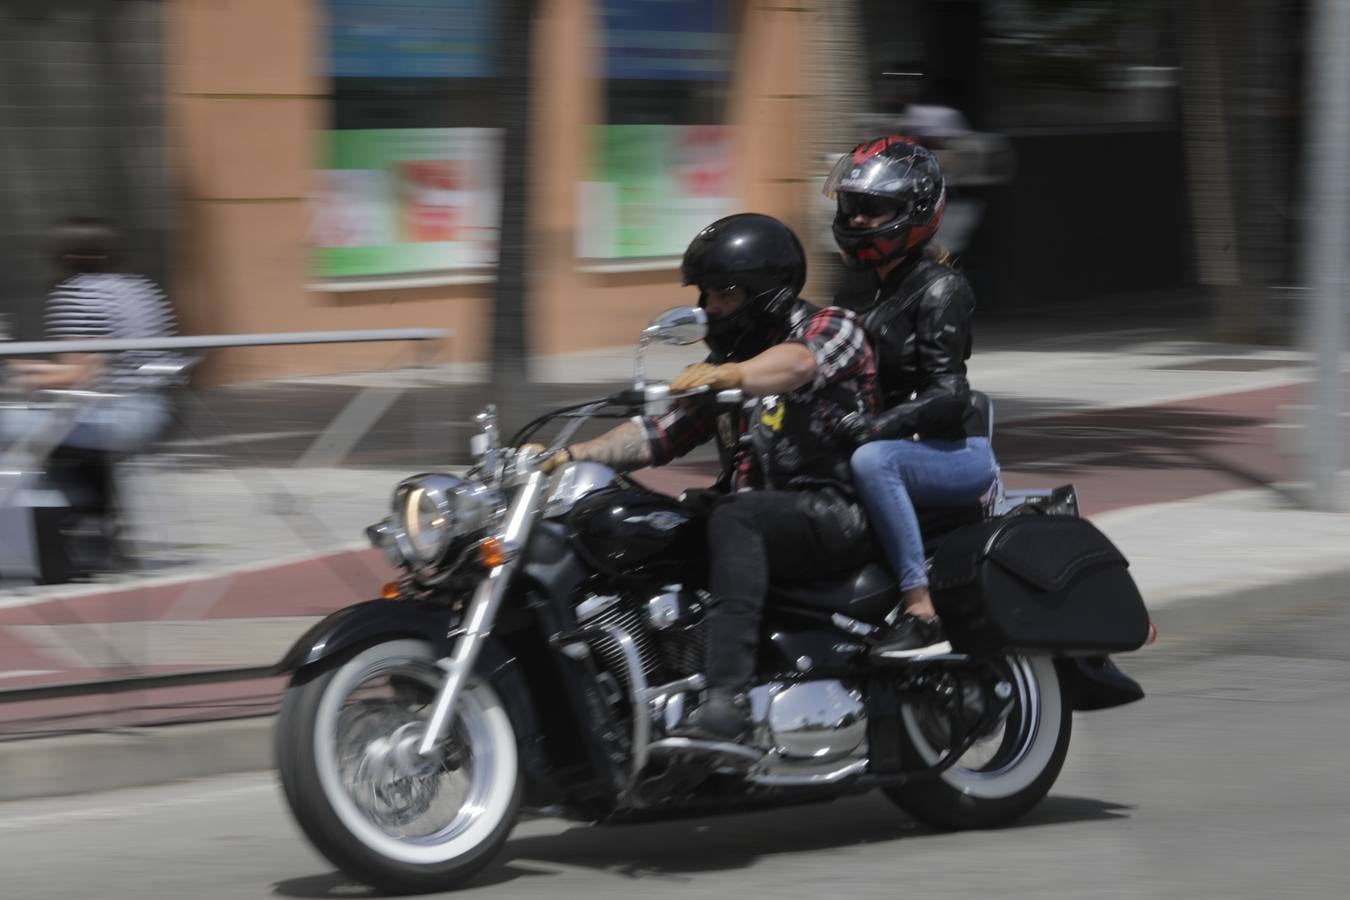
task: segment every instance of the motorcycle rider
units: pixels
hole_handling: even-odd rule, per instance
[[[709,396],[682,400],[660,417],[637,417],[596,438],[564,448],[544,463],[545,472],[573,460],[592,460],[623,471],[667,463],[715,436],[724,469],[717,485],[724,491],[712,504],[707,526],[711,601],[706,616],[706,673],[708,688],[703,704],[674,732],[685,737],[733,741],[743,738],[751,721],[745,695],[754,677],[761,619],[770,579],[816,577],[858,568],[874,552],[865,515],[851,488],[847,453],[841,451],[833,431],[846,415],[873,413],[874,371],[872,352],[853,314],[838,308],[819,309],[798,297],[807,273],[804,251],[795,234],[779,220],[760,214],[738,214],[714,222],[696,236],[682,258],[682,283],[696,286],[708,319],[708,359],[690,366],[671,383],[672,392],[708,387]],[[735,388],[761,400],[753,416],[719,411],[711,392]]]
[[[906,137],[884,136],[858,145],[840,159],[825,181],[824,192],[838,203],[832,232],[847,266],[875,274],[877,287],[869,302],[856,310],[876,350],[882,409],[880,415],[852,414],[840,425],[844,441],[858,447],[851,460],[852,475],[877,537],[901,584],[904,612],[885,641],[872,652],[894,659],[950,650],[929,594],[923,543],[914,506],[955,506],[976,502],[990,488],[997,472],[983,412],[972,403],[965,362],[971,354],[974,296],[966,277],[949,267],[946,252],[930,241],[941,223],[946,200],[944,179],[932,152]]]

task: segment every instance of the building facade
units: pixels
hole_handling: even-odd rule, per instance
[[[1210,171],[1204,132],[1185,125],[1214,117],[1184,115],[1180,58],[1196,52],[1164,0],[1094,0],[1073,6],[1004,0],[799,0],[244,0],[0,0],[0,123],[19,140],[0,143],[0,194],[17,214],[2,223],[12,261],[0,270],[0,297],[19,337],[33,334],[50,271],[41,260],[42,228],[61,214],[107,214],[130,226],[133,266],[166,280],[187,333],[236,333],[420,326],[454,330],[443,361],[484,362],[489,354],[505,158],[517,153],[525,181],[526,343],[529,354],[558,354],[628,344],[655,311],[693,300],[679,284],[679,252],[702,224],[734,210],[776,214],[798,229],[812,249],[811,296],[827,298],[837,275],[828,254],[828,211],[817,191],[829,159],[873,130],[899,130],[885,70],[921,71],[928,104],[949,106],[1011,154],[1002,179],[954,166],[952,183],[967,225],[963,263],[979,291],[982,309],[1015,313],[1078,298],[1185,285],[1195,281],[1198,225],[1224,196],[1220,185],[1187,176]],[[204,371],[215,382],[387,366],[412,359],[406,347],[352,346],[214,353]],[[508,55],[528,7],[528,138],[505,147],[505,93],[519,62]],[[1139,236],[1148,237],[1151,265],[1138,266]]]

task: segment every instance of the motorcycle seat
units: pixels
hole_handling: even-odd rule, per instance
[[[888,567],[879,562],[869,562],[857,571],[844,576],[810,581],[771,582],[769,603],[801,607],[831,613],[837,612],[857,620],[877,624],[898,604],[900,596],[898,584]]]
[[[877,624],[900,602],[899,584],[885,562],[868,562],[859,570],[846,575],[807,581],[772,581],[770,589],[770,602],[798,606],[832,613],[837,612],[861,621]],[[927,556],[944,537],[961,527],[983,521],[984,509],[981,503],[952,507],[921,508],[917,511]]]

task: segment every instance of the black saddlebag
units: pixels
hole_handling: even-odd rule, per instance
[[[955,651],[980,653],[1009,649],[1039,650],[1068,655],[1093,655],[1138,649],[1149,636],[1149,617],[1124,557],[1106,537],[1087,520],[1065,515],[1029,516],[1016,515],[965,527],[952,533],[936,551],[930,574],[930,591]]]

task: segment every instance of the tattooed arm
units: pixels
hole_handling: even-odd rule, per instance
[[[546,474],[572,460],[600,462],[620,471],[663,465],[711,438],[715,427],[715,410],[709,403],[700,407],[687,409],[675,404],[661,417],[636,417],[594,439],[574,444],[545,461],[541,468]]]
[[[654,462],[648,437],[640,426],[634,421],[627,421],[594,439],[571,445],[568,449],[573,460],[603,463],[619,471],[627,471],[644,467]]]

